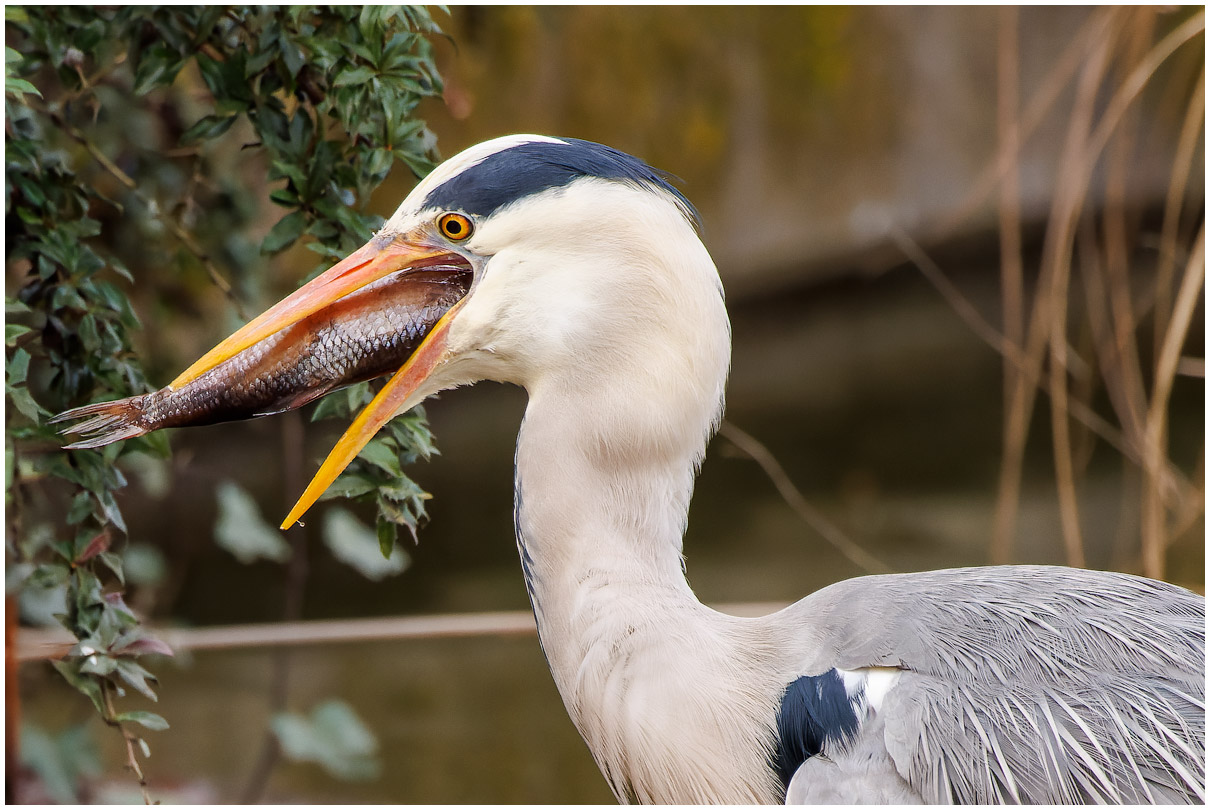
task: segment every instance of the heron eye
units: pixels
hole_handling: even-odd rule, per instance
[[[473,231],[473,225],[469,218],[461,214],[455,213],[446,213],[439,218],[438,226],[442,234],[447,238],[453,241],[462,241],[469,237]]]

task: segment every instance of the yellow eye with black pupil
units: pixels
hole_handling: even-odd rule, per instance
[[[461,214],[453,213],[448,213],[441,216],[438,221],[438,226],[442,234],[447,238],[453,241],[462,241],[469,237],[474,229],[470,219]]]

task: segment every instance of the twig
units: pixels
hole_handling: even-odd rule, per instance
[[[161,214],[158,204],[143,193],[136,182],[102,152],[81,130],[65,121],[59,114],[41,106],[36,107],[71,138],[83,146],[90,156],[121,184],[131,191],[157,220],[161,222],[198,261],[203,267],[213,282],[233,304],[241,318],[247,321],[250,317],[230,284],[189,231],[184,228],[174,218]]]
[[[1203,67],[1186,109],[1186,116],[1179,136],[1164,208],[1163,222],[1161,230],[1155,286],[1154,351],[1158,354],[1166,336],[1171,301],[1181,212],[1194,158],[1201,140],[1197,137],[1203,128],[1205,112],[1205,71]]]
[[[1050,383],[1035,370],[1031,374],[1022,351],[1011,344],[986,321],[914,240],[898,227],[893,227],[888,233],[910,261],[938,291],[973,332],[1022,372],[1023,386],[1033,386],[1049,395]],[[1131,462],[1141,468],[1144,463],[1141,448],[1129,444],[1120,432],[1080,400],[1069,400],[1067,406],[1069,414]],[[1166,489],[1186,491],[1194,488],[1181,471],[1169,461],[1164,461],[1161,467]],[[1004,479],[1002,466],[1002,496]],[[993,561],[1000,561],[993,555]]]
[[[1102,9],[1092,13],[1072,38],[1068,48],[1043,80],[1040,87],[1022,114],[1018,124],[1017,143],[1022,144],[1033,134],[1079,67],[1089,43],[1101,38],[1112,20],[1113,9]],[[936,236],[949,234],[976,211],[985,199],[989,197],[1008,172],[1015,166],[1014,155],[1009,151],[1011,144],[1006,141],[1001,143],[994,157],[971,185],[971,190],[955,210],[930,232]]]
[[[125,743],[127,757],[126,768],[134,774],[140,787],[143,800],[146,805],[155,804],[150,795],[146,778],[138,762],[135,747],[138,738],[129,731],[124,724],[115,719],[116,715],[113,705],[112,694],[112,688],[107,681],[102,680],[100,686],[103,698],[105,712],[104,719],[105,723],[119,730]]]
[[[309,570],[307,550],[307,532],[303,526],[296,524],[286,532],[291,544],[291,554],[286,570],[285,599],[283,609],[283,620],[288,623],[298,622],[301,617],[307,577]],[[301,449],[303,445],[303,431],[299,411],[290,411],[283,417],[281,433],[283,481],[287,509],[292,505],[291,494],[301,490],[298,471],[303,468]],[[281,748],[277,737],[270,726],[266,731],[256,763],[240,796],[240,804],[251,804],[260,802],[273,771],[281,757]],[[292,656],[288,647],[275,650],[269,701],[270,715],[286,711],[289,695],[289,679]]]
[[[444,614],[335,620],[318,620],[195,628],[161,627],[152,629],[156,637],[166,642],[176,651],[193,651],[291,647],[349,643],[534,635],[536,630],[532,612],[528,610],[458,614]],[[22,663],[62,657],[71,649],[76,640],[61,627],[37,630],[20,629],[16,657]],[[786,603],[728,603],[715,605],[715,609],[734,616],[762,616],[784,608]]]
[[[1049,383],[1035,374],[1032,378],[1028,376],[1028,369],[1023,352],[1012,344],[979,314],[975,308],[944,274],[939,267],[906,232],[895,226],[888,233],[908,259],[934,287],[974,333],[1022,373],[1026,375],[1025,382],[1049,394]],[[1120,432],[1081,401],[1073,401],[1069,403],[1070,415],[1133,462],[1141,466],[1143,460],[1137,449],[1128,445]],[[1179,476],[1178,471],[1171,472]]]
[[[1199,233],[1174,305],[1172,317],[1157,360],[1152,399],[1146,417],[1144,452],[1143,569],[1146,575],[1161,579],[1163,574],[1165,545],[1163,493],[1160,468],[1167,451],[1164,445],[1167,406],[1180,356],[1180,352],[1189,328],[1198,299],[1204,287],[1205,269],[1205,229],[1204,224]]]
[[[999,214],[1003,344],[1003,410],[1002,442],[1005,448],[1003,457],[1023,456],[1026,437],[1014,417],[1013,394],[1020,383],[1024,368],[1010,360],[1007,349],[1019,354],[1023,350],[1024,332],[1024,295],[1019,178],[1021,135],[1018,113],[1019,79],[1019,10],[1014,7],[1003,7],[1000,14],[998,53],[998,92],[997,117],[1001,136],[996,164],[1001,180]],[[1002,476],[1002,487],[995,514],[989,556],[994,561],[1007,561],[1011,539],[1015,533],[1016,505],[1019,500],[1020,476]],[[960,307],[969,310],[962,315],[968,324],[983,323],[976,311],[959,295],[946,296],[954,307],[954,301],[961,301]],[[983,339],[995,341],[989,324]],[[948,281],[937,269],[938,280]],[[935,280],[934,286],[943,289]]]
[[[18,606],[16,594],[10,593],[5,595],[5,732],[5,805],[17,804],[19,798],[18,791],[20,759],[21,697],[19,688],[17,651],[18,643]]]
[[[863,549],[807,502],[801,493],[794,485],[772,453],[759,441],[730,422],[723,421],[718,432],[758,464],[786,502],[811,528],[861,570],[871,573],[889,573],[895,570]]]

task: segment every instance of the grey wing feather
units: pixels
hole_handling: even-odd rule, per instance
[[[1183,589],[1143,578],[1062,568],[1016,566],[856,579],[822,590],[809,608],[824,619],[824,637],[831,636],[834,666],[895,666],[904,670],[879,711],[884,721],[876,733],[899,775],[929,803],[1180,803],[1205,801],[1205,600]]]

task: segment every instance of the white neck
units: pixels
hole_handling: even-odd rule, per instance
[[[711,258],[676,204],[656,193],[613,182],[583,180],[500,213],[478,228],[472,249],[491,258],[448,335],[452,361],[442,369],[442,387],[488,378],[522,385],[530,397],[516,452],[517,542],[544,649],[568,711],[618,797],[651,802],[758,802],[778,799],[778,785],[757,739],[771,743],[777,697],[736,684],[777,682],[760,676],[769,642],[748,623],[713,612],[698,603],[683,574],[681,545],[695,472],[720,413],[730,354],[730,332],[719,280]]]
[[[616,353],[608,366],[534,384],[516,448],[517,543],[544,651],[569,713],[619,799],[649,802],[711,802],[750,803],[778,798],[777,787],[762,751],[750,742],[767,734],[777,696],[738,695],[729,689],[735,671],[753,663],[743,657],[750,644],[741,622],[700,605],[684,577],[681,545],[694,477],[716,409],[701,407],[700,385],[683,379],[650,356],[641,364],[619,365]],[[718,782],[718,772],[735,773],[734,758],[751,755],[747,782]]]

